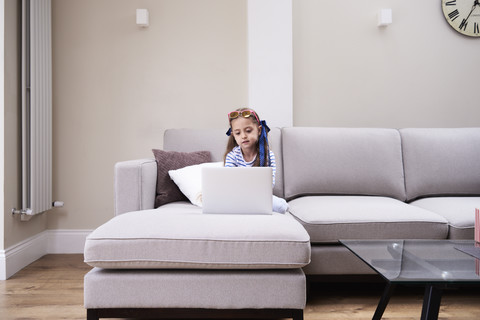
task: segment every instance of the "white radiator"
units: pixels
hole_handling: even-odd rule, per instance
[[[22,203],[23,209],[13,212],[22,214],[22,220],[29,220],[30,216],[40,213],[52,208],[52,61],[51,28],[51,0],[22,0],[22,7]]]

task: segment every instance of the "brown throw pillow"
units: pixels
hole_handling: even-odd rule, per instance
[[[188,200],[179,189],[175,183],[171,179],[168,173],[169,170],[176,170],[187,166],[194,165],[211,161],[211,155],[209,151],[201,151],[188,153],[184,152],[166,151],[156,149],[152,149],[154,155],[157,163],[157,183],[155,204],[155,208],[167,203],[177,201],[188,201]]]

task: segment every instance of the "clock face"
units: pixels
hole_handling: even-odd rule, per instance
[[[445,18],[452,28],[458,32],[471,37],[480,37],[480,0],[442,0],[442,7]]]

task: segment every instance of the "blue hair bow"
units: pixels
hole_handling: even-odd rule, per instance
[[[259,140],[259,144],[260,162],[260,166],[262,167],[266,165],[265,162],[265,149],[269,151],[268,141],[267,137],[267,133],[271,130],[270,129],[264,120],[261,121],[262,128]],[[268,157],[267,164],[268,166],[269,164],[269,159]],[[265,148],[266,144],[267,148]]]

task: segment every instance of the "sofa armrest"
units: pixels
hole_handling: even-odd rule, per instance
[[[155,159],[140,159],[128,161],[115,163],[114,180],[114,207],[115,215],[119,215],[126,212],[153,209],[156,195],[157,165]]]

